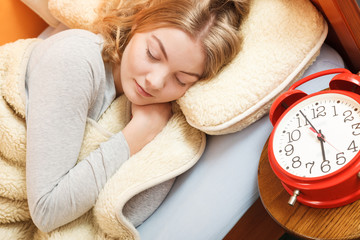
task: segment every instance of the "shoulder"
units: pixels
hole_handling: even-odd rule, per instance
[[[40,82],[42,80],[57,86],[61,84],[68,88],[68,84],[77,85],[82,88],[86,85],[95,88],[104,77],[105,73],[105,68],[101,53],[103,40],[100,36],[89,31],[76,29],[71,29],[56,34],[42,41],[34,48],[29,60],[27,70],[29,78],[36,78],[36,82]]]
[[[75,62],[75,61],[79,64],[79,60],[99,63],[102,59],[101,53],[103,44],[103,40],[101,36],[85,30],[75,29],[71,29],[56,34],[44,40],[34,48],[32,55],[38,61],[44,60],[43,61],[47,62],[52,58],[52,63],[55,59],[58,61],[64,61]]]
[[[76,40],[83,42],[87,42],[97,44],[102,44],[103,41],[101,36],[99,35],[94,33],[86,30],[78,29],[68,29],[55,34],[44,40],[44,42],[48,41],[49,42],[58,42],[69,41],[73,41],[78,42]]]
[[[42,74],[46,72],[51,72],[52,75],[59,74],[67,74],[68,78],[74,75],[73,79],[79,76],[87,76],[94,80],[94,79],[98,79],[105,74],[104,63],[102,56],[102,50],[103,40],[101,36],[85,30],[71,29],[56,34],[40,42],[33,50],[28,63],[28,71],[30,74],[37,70]]]
[[[44,40],[45,42],[58,43],[65,43],[65,42],[71,46],[75,45],[76,46],[80,46],[86,44],[93,44],[99,46],[103,45],[103,39],[99,35],[89,31],[80,29],[70,29],[58,33]]]

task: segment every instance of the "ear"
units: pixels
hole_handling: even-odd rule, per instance
[[[333,90],[341,90],[353,92],[359,94],[360,94],[360,76],[355,74],[349,73],[342,73],[333,77],[329,84],[330,89]]]
[[[307,96],[307,94],[300,90],[295,89],[297,90],[291,90],[286,92],[282,94],[275,100],[270,109],[269,116],[270,120],[273,125],[274,126],[283,113],[291,106],[300,99],[301,99],[306,96]]]

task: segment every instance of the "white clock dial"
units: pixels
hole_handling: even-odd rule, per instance
[[[323,93],[306,99],[295,106],[281,119],[275,131],[273,141],[273,151],[276,159],[280,166],[286,171],[294,175],[301,177],[317,177],[324,176],[342,168],[351,161],[358,152],[360,148],[360,106],[358,102],[351,98],[345,95],[336,93]]]

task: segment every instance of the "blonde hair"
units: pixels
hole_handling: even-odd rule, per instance
[[[120,63],[122,55],[126,46],[134,34],[138,32],[145,32],[164,27],[172,27],[182,30],[191,36],[195,40],[200,40],[206,55],[205,69],[201,79],[209,79],[215,75],[227,64],[234,58],[241,48],[242,39],[239,33],[240,27],[243,20],[247,14],[249,6],[248,0],[135,0],[119,0],[118,2],[114,1],[105,1],[101,8],[100,16],[94,25],[93,31],[102,34],[105,40],[103,55],[104,61],[109,61],[115,63]]]

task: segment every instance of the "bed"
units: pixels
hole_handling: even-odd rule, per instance
[[[259,197],[257,183],[257,170],[259,158],[265,142],[270,134],[272,127],[267,114],[241,131],[222,135],[207,135],[207,144],[204,152],[197,164],[188,171],[177,178],[167,197],[157,210],[141,225],[137,229],[142,239],[146,240],[159,239],[170,239],[175,240],[180,239],[213,240],[223,239]],[[323,44],[319,55],[314,63],[305,71],[304,76],[326,69],[346,67],[339,53],[327,44]],[[308,93],[314,92],[328,87],[331,76],[326,76],[298,88]],[[61,24],[56,27],[48,27],[37,37],[45,38],[54,33],[67,28]]]

